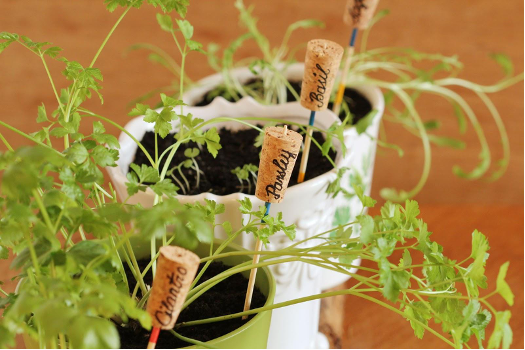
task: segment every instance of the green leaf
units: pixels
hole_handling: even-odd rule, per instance
[[[120,344],[119,335],[113,323],[108,320],[101,318],[89,316],[79,316],[70,323],[67,333],[71,348],[77,348],[94,349],[101,348],[120,349]]]
[[[154,123],[154,131],[159,134],[164,139],[170,132],[172,128],[171,121],[176,119],[177,115],[172,109],[171,107],[164,107],[160,113],[156,112],[155,110],[149,109],[146,112],[145,116],[143,120],[149,123]]]
[[[174,107],[182,105],[187,105],[181,100],[180,100],[170,97],[163,93],[161,93],[160,96],[164,107]]]
[[[105,254],[107,250],[105,246],[95,241],[91,240],[85,240],[87,241],[82,241],[74,245],[67,253],[67,255],[73,258],[79,265],[86,266],[94,259]]]
[[[9,249],[4,246],[0,245],[0,259],[8,259],[9,257]]]
[[[47,116],[44,104],[42,104],[42,105],[38,107],[38,112],[37,123],[46,122],[44,121],[49,121],[48,117]]]
[[[192,38],[194,29],[192,25],[186,20],[176,20],[177,24],[183,35],[186,40],[190,39]]]
[[[168,32],[172,32],[173,30],[173,24],[170,15],[165,15],[158,13],[156,16],[158,24],[160,25],[161,29]]]
[[[494,330],[489,340],[488,346],[490,349],[494,349],[499,348],[508,349],[512,343],[513,339],[513,333],[511,328],[509,324],[511,316],[511,312],[508,310],[501,312],[499,310],[496,314],[496,321],[495,325]]]
[[[38,306],[33,314],[36,322],[41,328],[44,331],[45,339],[48,340],[58,337],[58,333],[65,333],[70,324],[78,314],[78,310],[73,307],[67,307],[64,302],[58,299],[53,300],[48,300],[43,304]],[[60,315],[60,318],[55,316]]]
[[[490,57],[496,61],[501,67],[506,77],[512,76],[514,72],[514,68],[511,60],[507,55],[499,53],[495,53],[490,55]]]
[[[513,294],[511,289],[507,282],[506,283],[505,279],[508,269],[510,263],[509,262],[505,262],[504,264],[500,266],[500,269],[497,278],[497,291],[505,300],[509,305],[509,306],[513,306],[514,302],[514,294]]]
[[[377,110],[372,110],[364,117],[358,121],[355,127],[358,134],[363,134],[372,123],[375,117],[378,112]]]
[[[423,323],[424,325],[428,325],[428,321],[432,318],[431,314],[424,303],[420,301],[416,301],[409,304],[405,306],[404,313],[405,317],[409,322],[414,331],[415,336],[419,339],[422,339],[424,335],[425,329],[419,322]]]
[[[377,201],[368,196],[364,195],[364,190],[362,185],[354,185],[353,188],[364,207],[374,207]]]
[[[374,221],[372,217],[368,215],[359,215],[358,217],[357,215],[357,220],[360,226],[360,241],[365,244],[370,244],[375,238],[373,232],[374,234]]]
[[[221,225],[226,233],[228,237],[230,237],[233,231],[231,223],[228,221],[226,221],[221,224]]]
[[[400,266],[407,267],[412,265],[412,260],[410,252],[408,249],[404,249],[403,256],[403,257],[400,263]]]
[[[175,197],[177,194],[178,187],[172,183],[170,179],[165,179],[149,187],[159,196],[166,195],[169,197]]]
[[[140,183],[155,183],[159,181],[160,179],[158,172],[159,171],[151,166],[149,166],[142,164],[139,168],[139,166],[133,163],[130,166],[132,170],[136,173],[140,180]]]
[[[249,198],[247,197],[246,197],[241,200],[238,200],[239,204],[240,202],[240,206],[239,210],[244,214],[249,214],[252,210],[252,204]]]
[[[220,144],[220,137],[217,131],[216,127],[214,127],[210,129],[205,133],[205,140],[207,147],[207,149],[214,158],[217,156],[218,152],[222,147]]]
[[[95,121],[94,123],[93,121],[93,134],[102,134],[106,132],[106,130],[103,124],[99,121]]]
[[[185,41],[191,51],[195,51],[205,54],[207,53],[201,48],[203,47],[202,43],[189,39]]]
[[[89,156],[89,153],[85,146],[81,143],[79,142],[75,142],[77,143],[72,144],[68,150],[67,148],[66,154],[68,159],[72,162],[77,164],[81,164],[85,162]]]
[[[150,109],[151,108],[147,105],[138,103],[136,105],[128,115],[131,116],[137,116],[144,115],[148,109]]]
[[[472,250],[471,257],[474,261],[467,269],[467,276],[473,279],[476,283],[478,285],[483,288],[486,288],[485,265],[487,259],[489,255],[487,252],[490,248],[487,240],[485,236],[479,231],[475,230],[472,234]]]
[[[114,167],[118,165],[115,162],[119,159],[119,155],[118,150],[112,149],[111,150],[101,145],[97,145],[92,152],[91,155],[96,163],[100,166],[103,167],[109,166]]]
[[[70,132],[66,129],[61,127],[57,127],[53,129],[52,129],[49,134],[52,136],[59,138],[61,138],[69,134]]]
[[[63,49],[57,46],[53,46],[46,49],[43,53],[46,55],[47,55],[52,58],[56,58]]]

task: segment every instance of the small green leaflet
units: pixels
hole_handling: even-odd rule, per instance
[[[4,246],[0,245],[0,259],[8,259],[9,255],[9,250]]]
[[[179,188],[175,185],[172,183],[170,179],[165,179],[153,185],[150,185],[150,187],[156,194],[160,196],[165,195],[169,197],[173,197],[177,195],[177,191]]]
[[[150,123],[155,123],[154,131],[159,134],[164,139],[170,132],[172,128],[171,121],[176,119],[177,117],[176,113],[172,109],[171,107],[164,107],[160,113],[152,109],[148,109],[145,114],[144,121]]]
[[[507,262],[500,266],[500,269],[497,278],[497,291],[505,300],[509,305],[509,306],[513,306],[514,302],[514,295],[511,290],[510,286],[508,284],[505,280],[506,275],[509,267],[510,262]]]
[[[507,55],[499,53],[495,53],[490,55],[490,57],[496,61],[501,67],[506,77],[509,77],[513,75],[514,71],[513,63],[512,63],[511,59]]]
[[[494,330],[489,340],[488,347],[492,349],[502,348],[504,349],[508,349],[512,343],[513,339],[513,333],[511,328],[509,324],[511,316],[511,312],[508,310],[502,312],[498,311],[496,314],[496,322]]]
[[[357,133],[360,134],[364,133],[367,129],[372,123],[375,117],[378,112],[377,110],[372,110],[363,118],[359,120],[355,126],[356,128]]]
[[[38,112],[37,123],[46,122],[44,121],[49,121],[49,120],[47,116],[44,104],[42,102],[42,105],[38,107]]]
[[[138,175],[139,178],[141,183],[154,183],[159,182],[160,178],[158,174],[158,170],[150,166],[143,164],[139,167],[139,166],[133,163],[130,166],[134,172]]]
[[[193,26],[186,20],[176,20],[176,22],[185,39],[188,40],[192,38],[194,30]]]
[[[160,25],[161,29],[168,32],[172,32],[173,30],[173,24],[170,15],[165,15],[158,13],[156,16],[158,24]]]
[[[137,116],[144,115],[149,108],[150,110],[150,106],[143,104],[137,103],[136,105],[128,115],[131,116]]]
[[[354,185],[353,188],[364,207],[374,207],[377,201],[366,195],[364,195],[364,189],[362,185]]]
[[[68,150],[67,148],[66,154],[68,159],[72,162],[77,164],[81,164],[85,162],[89,156],[89,152],[83,144],[79,142],[75,142],[77,143],[72,144]]]
[[[404,311],[405,318],[410,322],[410,324],[414,331],[415,336],[419,339],[422,339],[425,331],[425,329],[419,322],[425,325],[428,325],[428,320],[432,318],[432,316],[430,312],[422,302],[416,301],[409,304],[405,306]]]
[[[119,155],[118,150],[112,149],[111,150],[101,145],[97,145],[93,150],[91,154],[94,160],[99,166],[104,167],[110,166],[113,167],[118,166],[115,162],[119,159]]]
[[[368,215],[358,215],[357,219],[360,225],[360,239],[362,243],[366,244],[370,244],[374,239],[374,221],[372,217]]]

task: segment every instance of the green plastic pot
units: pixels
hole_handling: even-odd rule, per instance
[[[258,314],[241,327],[225,335],[207,342],[211,346],[224,349],[266,349],[272,312],[273,311],[269,310]],[[276,289],[276,283],[274,278],[268,267],[258,268],[257,278],[255,284],[264,295],[268,297],[264,306],[272,305],[274,300]],[[149,243],[132,237],[131,242],[137,259],[149,257],[150,251],[150,247]],[[234,266],[252,259],[250,256],[233,256],[217,260],[229,266]],[[209,256],[210,244],[201,244],[193,251],[201,257]],[[23,338],[26,348],[38,348],[38,343],[24,333]],[[236,244],[232,243],[222,251],[226,252],[246,250]],[[222,241],[216,240],[213,246],[218,247]],[[246,271],[242,273],[248,279],[250,271]],[[187,348],[196,348],[193,346]]]

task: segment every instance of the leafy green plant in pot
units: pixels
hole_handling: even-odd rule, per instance
[[[502,265],[495,290],[481,296],[479,289],[487,287],[484,271],[489,243],[481,233],[474,231],[472,252],[458,263],[445,257],[440,246],[430,240],[426,225],[419,217],[417,202],[407,200],[404,206],[387,202],[376,219],[364,214],[357,220],[305,239],[277,251],[264,251],[258,264],[252,264],[250,256],[256,252],[230,249],[232,240],[244,233],[253,234],[264,242],[277,231],[284,231],[293,240],[296,228],[283,222],[281,214],[268,216],[263,208],[255,208],[248,199],[241,201],[239,209],[247,218],[240,229],[233,231],[229,222],[219,224],[216,217],[225,209],[211,200],[204,204],[182,205],[176,199],[176,186],[166,178],[167,168],[159,169],[158,163],[138,169],[136,178],[129,180],[131,191],[143,191],[150,187],[157,194],[155,206],[148,208],[119,201],[111,184],[104,185],[101,167],[114,165],[119,154],[116,139],[106,133],[102,122],[122,128],[107,118],[93,113],[82,107],[82,103],[99,89],[100,70],[58,57],[58,48],[10,33],[1,33],[3,48],[11,44],[20,44],[29,48],[45,64],[49,57],[64,60],[66,77],[73,83],[59,95],[54,88],[58,108],[49,116],[43,106],[38,109],[38,120],[46,125],[36,133],[28,134],[0,120],[0,126],[33,141],[37,145],[14,150],[2,132],[0,139],[7,150],[0,155],[1,194],[0,199],[0,257],[7,258],[14,253],[13,269],[21,268],[17,294],[0,290],[3,296],[0,302],[4,310],[0,323],[0,346],[11,346],[16,334],[24,334],[37,342],[38,347],[99,347],[118,348],[126,338],[118,337],[121,329],[146,334],[151,320],[143,308],[149,294],[146,282],[148,271],[154,273],[158,246],[173,243],[201,251],[203,266],[185,303],[187,312],[223,281],[256,268],[297,261],[350,275],[357,283],[347,290],[310,296],[277,304],[266,303],[249,311],[185,321],[182,315],[174,331],[162,337],[207,347],[214,344],[188,338],[184,330],[197,326],[225,328],[226,321],[254,314],[261,319],[273,309],[339,294],[362,298],[386,307],[409,321],[419,338],[427,331],[437,336],[450,346],[459,347],[474,335],[481,344],[485,339],[485,328],[494,314],[496,326],[488,342],[490,347],[509,346],[512,338],[509,326],[510,311],[496,311],[487,299],[499,293],[512,306],[513,296],[505,280],[508,264]],[[181,129],[188,139],[218,148],[220,140],[201,130],[202,123],[181,114],[194,124],[189,128]],[[211,261],[245,257],[209,279],[202,277],[214,267]],[[184,2],[154,2],[166,11],[177,9],[182,16],[185,12]],[[118,4],[126,6],[117,24],[132,7],[138,7],[142,2],[111,1],[107,5],[114,10]],[[351,265],[355,256],[377,262],[377,270]],[[213,242],[213,231],[220,224],[230,234],[225,242]],[[87,136],[78,132],[81,123],[92,122],[93,132]],[[395,261],[390,257],[395,248],[405,251],[402,261]],[[431,319],[441,324],[441,333],[428,326]],[[359,268],[372,274],[367,276],[350,272],[349,268]],[[64,141],[60,148],[52,146],[51,136]],[[371,198],[362,195],[363,205],[376,205]],[[361,230],[361,238],[351,238],[352,228]],[[169,106],[183,102],[164,98]],[[416,254],[421,256],[422,264],[413,263]],[[149,257],[144,261],[138,261],[145,250]],[[267,284],[267,299],[271,299],[271,286]],[[164,120],[159,117],[154,124],[161,126]],[[93,66],[109,35],[93,61]],[[151,159],[159,159],[157,151]],[[163,115],[174,116],[167,110]]]
[[[375,117],[374,112],[370,113],[367,101],[359,92],[360,86],[373,85],[384,91],[386,106],[384,121],[402,125],[408,132],[421,139],[425,159],[420,180],[411,190],[382,189],[381,196],[386,199],[401,202],[416,195],[426,183],[431,167],[431,145],[461,149],[466,147],[465,142],[460,139],[438,133],[442,122],[438,119],[425,118],[417,109],[418,100],[424,95],[437,95],[451,105],[451,117],[457,120],[460,134],[464,134],[470,124],[476,132],[480,145],[479,162],[475,168],[469,171],[463,169],[458,165],[453,168],[454,174],[462,178],[472,180],[484,178],[493,182],[504,174],[508,165],[510,153],[508,138],[503,121],[489,94],[499,92],[523,80],[523,73],[515,74],[512,62],[503,54],[490,55],[502,68],[505,75],[501,80],[491,85],[481,85],[458,77],[463,66],[456,56],[446,56],[439,54],[421,52],[413,48],[384,47],[371,49],[367,48],[371,30],[378,21],[388,14],[388,9],[379,12],[371,22],[369,28],[363,32],[359,52],[354,56],[347,80],[348,84],[340,118],[349,120],[348,127],[357,129],[357,134],[370,134],[365,130]],[[322,27],[322,22],[314,20],[304,20],[291,24],[284,35],[280,46],[272,48],[269,41],[257,27],[257,19],[252,15],[253,7],[246,8],[242,0],[237,0],[234,6],[238,9],[240,25],[247,30],[225,48],[220,57],[218,44],[209,44],[208,52],[210,66],[218,72],[217,79],[207,78],[189,85],[191,89],[185,99],[196,105],[208,105],[217,95],[234,102],[247,95],[264,104],[282,103],[299,100],[301,72],[295,73],[296,54],[305,44],[288,49],[289,38],[295,29],[310,27]],[[502,150],[502,158],[497,160],[492,168],[491,148],[486,139],[484,127],[479,123],[476,110],[468,104],[464,97],[455,91],[456,87],[467,89],[476,94],[492,117],[499,133]],[[254,40],[260,50],[260,56],[234,61],[235,53],[247,40]],[[141,48],[155,51],[150,58],[166,67],[177,63],[159,48],[145,45],[135,45],[134,49]],[[380,138],[370,135],[380,146],[396,150],[399,156],[403,156],[403,151],[399,146],[386,142],[383,125]],[[379,80],[376,73],[389,73],[391,80]],[[173,86],[160,91],[171,93]],[[362,172],[353,176],[363,176]]]

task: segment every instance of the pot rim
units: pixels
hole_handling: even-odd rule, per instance
[[[338,156],[335,161],[336,167],[325,173],[296,185],[288,187],[287,196],[301,195],[307,188],[317,188],[332,181],[336,178],[337,170],[341,165],[343,158],[339,151]],[[351,86],[363,94],[371,102],[373,109],[377,110],[378,114],[368,128],[374,128],[380,122],[384,109],[384,100],[380,89],[375,86],[363,84]],[[206,199],[217,201],[241,200],[247,197],[254,203],[262,202],[253,195],[237,192],[225,195],[219,195],[205,192],[200,194],[190,195],[177,194],[177,198],[182,198],[188,201],[202,201]],[[263,106],[250,97],[245,97],[233,103],[228,101],[221,97],[217,97],[207,106],[192,108],[214,108],[219,104],[239,105],[247,104]],[[106,168],[112,180],[120,182],[123,184],[127,181],[125,173],[123,168],[118,165],[115,167],[108,167]],[[218,79],[222,76],[219,73],[206,77],[199,81],[197,89],[201,89],[208,84]],[[354,126],[344,131],[345,142],[359,136]],[[123,127],[129,132],[131,125],[142,121],[143,116],[133,118]],[[299,105],[298,101],[269,107],[284,106],[292,106]],[[302,69],[302,64],[299,63],[289,66],[295,69]],[[154,196],[154,192],[148,187],[145,192],[148,195]],[[347,151],[347,158],[352,156],[352,150],[350,147]],[[249,70],[241,67],[234,70],[242,71]],[[121,132],[121,137],[125,134]]]

